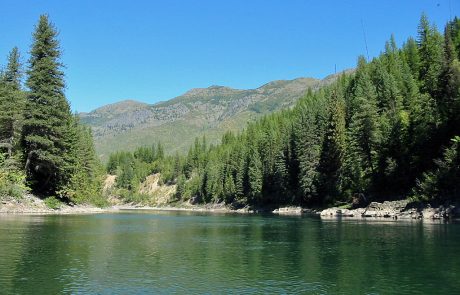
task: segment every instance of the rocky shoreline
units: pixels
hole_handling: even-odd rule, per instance
[[[406,219],[429,219],[433,220],[440,219],[448,219],[460,217],[460,206],[453,204],[447,204],[435,206],[428,204],[410,202],[409,200],[401,200],[397,201],[386,201],[382,203],[372,202],[367,207],[352,209],[347,209],[336,207],[325,209],[320,212],[320,216],[323,218],[355,218],[359,219],[363,218],[370,219],[374,218]]]
[[[9,198],[5,198],[0,200],[0,214],[4,213],[7,214],[81,214],[100,213],[105,212],[108,210],[104,208],[100,208],[90,205],[77,205],[73,206],[62,204],[58,209],[53,209],[47,206],[44,200],[37,197],[31,194],[25,194],[21,199]]]
[[[460,206],[457,204],[447,204],[435,206],[428,204],[412,203],[408,200],[390,201],[386,201],[382,203],[372,202],[366,207],[351,209],[336,207],[329,208],[322,210],[318,210],[292,206],[276,208],[252,208],[247,206],[242,208],[234,208],[233,206],[222,203],[218,203],[201,205],[193,205],[189,203],[183,203],[171,205],[157,206],[147,206],[135,204],[123,204],[104,208],[100,208],[89,205],[76,205],[72,206],[63,204],[57,209],[52,209],[47,206],[43,200],[35,196],[28,194],[19,200],[14,198],[0,200],[0,213],[17,214],[86,214],[110,212],[117,212],[125,210],[141,210],[174,211],[204,212],[223,213],[251,214],[256,213],[270,213],[280,215],[289,215],[293,216],[310,215],[317,215],[324,219],[344,218],[374,220],[386,219],[399,220],[422,219],[429,220],[436,220],[458,218],[460,217]]]

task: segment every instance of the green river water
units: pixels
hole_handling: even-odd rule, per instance
[[[322,220],[317,217],[289,217],[266,215],[206,214],[182,212],[147,211],[125,212],[88,215],[0,215],[0,294],[244,294],[460,294],[460,223],[409,221],[390,221]]]

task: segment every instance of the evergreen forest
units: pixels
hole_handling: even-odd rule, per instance
[[[160,144],[139,148],[133,152],[117,152],[111,155],[107,165],[107,173],[117,175],[116,183],[119,195],[130,201],[141,201],[147,197],[139,193],[139,184],[151,173],[161,173],[161,184],[176,184],[175,200],[196,203],[225,203],[239,206],[280,206],[287,205],[318,206],[345,205],[363,198],[367,202],[410,198],[415,201],[440,202],[460,200],[460,19],[456,18],[446,24],[442,33],[422,14],[416,38],[410,38],[399,48],[392,35],[379,57],[369,60],[360,56],[354,73],[341,75],[335,83],[316,91],[308,91],[294,108],[268,115],[255,123],[251,123],[240,133],[225,133],[219,145],[208,145],[205,138],[196,139],[186,155],[169,155]]]
[[[68,203],[90,203],[103,206],[106,202],[102,189],[105,174],[116,175],[116,194],[127,202],[142,202],[149,198],[138,191],[145,178],[154,173],[161,175],[160,184],[176,186],[173,202],[224,203],[238,206],[326,206],[348,204],[359,199],[378,201],[411,198],[416,201],[431,202],[455,201],[460,199],[460,21],[457,17],[446,24],[442,33],[422,14],[416,38],[410,38],[399,47],[392,35],[379,56],[370,60],[360,56],[355,71],[340,75],[336,82],[315,91],[309,90],[293,108],[265,116],[238,133],[227,132],[218,145],[208,145],[205,137],[196,139],[187,154],[171,154],[159,143],[129,151],[120,151],[110,155],[105,171],[97,159],[90,128],[79,123],[78,117],[72,113],[65,95],[65,81],[57,30],[45,14],[36,25],[27,65],[23,66],[20,52],[16,47],[12,49],[0,74],[0,196],[20,197],[30,191],[38,196],[55,198]]]
[[[103,206],[104,202],[100,192],[104,171],[96,156],[90,128],[80,124],[77,117],[71,111],[69,103],[65,96],[65,83],[63,65],[60,59],[62,51],[59,44],[57,29],[50,21],[47,15],[41,15],[32,37],[33,42],[30,48],[30,56],[24,68],[18,48],[13,48],[8,56],[6,65],[0,74],[0,196],[20,197],[29,191],[43,198],[52,198],[71,203],[91,203]]]

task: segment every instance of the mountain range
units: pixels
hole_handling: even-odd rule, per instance
[[[323,79],[307,78],[273,81],[255,89],[242,90],[221,86],[211,86],[207,88],[198,88],[192,89],[182,95],[167,101],[151,104],[144,103],[133,100],[127,100],[103,106],[88,113],[79,113],[81,122],[92,127],[96,150],[101,159],[105,161],[111,153],[120,150],[132,150],[137,147],[150,145],[161,142],[168,152],[185,152],[193,142],[195,138],[205,135],[208,143],[217,143],[225,131],[238,131],[242,129],[250,122],[266,114],[282,109],[292,107],[296,102],[310,87],[313,91],[336,80],[337,75],[331,75]]]

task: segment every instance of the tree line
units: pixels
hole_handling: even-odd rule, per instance
[[[293,109],[271,114],[256,122],[249,124],[245,130],[237,134],[227,132],[219,145],[207,145],[205,138],[196,140],[187,155],[165,155],[161,146],[140,148],[133,152],[120,152],[110,155],[107,172],[117,175],[117,186],[123,190],[126,196],[136,194],[139,185],[150,173],[161,173],[162,183],[177,184],[176,201],[191,200],[204,203],[223,202],[244,205],[290,205],[321,206],[351,202],[354,198],[363,197],[368,200],[387,200],[411,197],[422,201],[460,200],[460,20],[456,18],[447,23],[442,34],[422,14],[416,38],[410,38],[399,48],[392,36],[379,56],[369,61],[359,56],[356,70],[351,74],[342,74],[334,84],[316,91],[308,91]]]
[[[65,82],[57,31],[46,15],[42,15],[36,25],[26,69],[24,70],[18,48],[13,48],[8,56],[7,64],[0,73],[0,195],[20,197],[29,190],[42,197],[54,196],[68,202],[78,203],[87,202],[102,204],[100,190],[104,171],[96,156],[91,131],[88,127],[81,125],[76,115],[72,114],[69,103],[65,96]],[[25,83],[22,82],[25,73]]]

